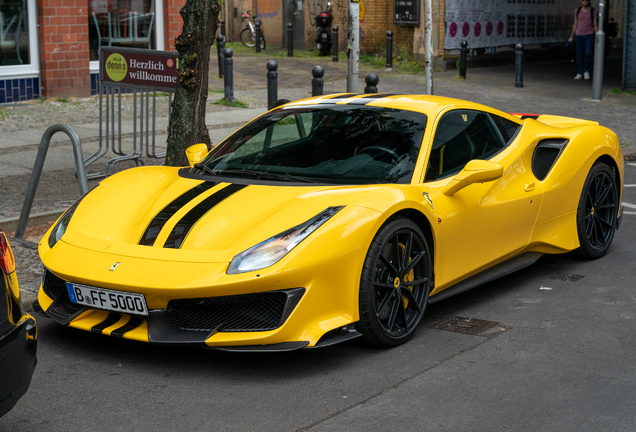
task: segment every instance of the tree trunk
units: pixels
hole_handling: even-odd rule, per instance
[[[218,24],[218,16],[221,8],[217,0],[187,0],[180,12],[184,22],[181,35],[176,38],[175,45],[179,55],[177,70],[178,74],[177,86],[172,108],[168,131],[167,148],[165,164],[169,166],[187,166],[188,162],[185,151],[189,146],[200,143],[204,143],[210,147],[211,142],[208,130],[205,123],[206,107],[208,92],[208,75],[211,50]]]

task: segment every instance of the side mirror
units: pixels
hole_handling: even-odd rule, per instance
[[[200,162],[205,156],[208,152],[207,144],[201,143],[200,144],[196,144],[189,147],[185,150],[186,155],[189,162],[190,166],[192,166],[196,163]]]
[[[471,160],[451,181],[442,191],[443,195],[451,196],[460,190],[472,184],[493,181],[502,177],[503,173],[503,167],[496,163],[484,160]]]

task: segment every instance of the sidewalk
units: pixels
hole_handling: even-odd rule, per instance
[[[611,89],[620,87],[620,59],[609,59],[606,63],[602,102],[592,101],[592,81],[574,81],[574,65],[564,62],[525,65],[524,71],[524,88],[515,88],[515,66],[468,69],[466,80],[457,78],[457,71],[434,72],[434,94],[479,102],[509,112],[547,113],[594,120],[614,130],[619,137],[624,154],[636,152],[635,96],[611,94]],[[53,101],[29,103],[0,107],[0,227],[11,234],[17,223],[41,137],[48,126],[57,123],[69,124],[80,136],[85,158],[98,150],[99,108],[96,97],[63,102]],[[243,124],[264,112],[266,108],[266,62],[281,52],[269,52],[259,55],[238,52],[234,59],[235,97],[249,104],[247,109],[225,107],[213,103],[222,97],[223,81],[218,78],[216,59],[211,62],[209,87],[213,92],[209,95],[207,121],[213,143],[218,143]],[[59,133],[53,137],[32,209],[28,228],[52,221],[80,196],[78,183],[74,175],[72,147],[66,135]],[[279,98],[295,100],[311,96],[311,68],[319,63],[325,70],[325,93],[345,92],[346,86],[346,62],[333,63],[330,57],[291,58],[274,57],[279,65]],[[425,86],[423,74],[403,74],[375,69],[369,65],[361,64],[359,91],[364,92],[364,75],[373,71],[381,77],[378,88],[381,93],[402,94],[423,93]],[[22,288],[35,292],[41,272],[34,243],[13,240]],[[167,97],[158,97],[156,131],[156,152],[165,152],[167,117]],[[125,120],[130,117],[130,98],[124,98],[122,147],[129,152],[132,147],[133,122]],[[103,172],[107,159],[117,156],[110,152],[88,168],[88,172]],[[135,165],[128,162],[115,165],[118,171]],[[34,241],[45,232],[41,229],[30,233]],[[145,164],[158,164],[163,161],[144,157]],[[98,181],[90,179],[89,188]]]

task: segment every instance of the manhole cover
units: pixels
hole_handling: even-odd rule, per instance
[[[558,273],[554,275],[549,277],[549,279],[565,281],[570,282],[575,282],[583,278],[584,276],[585,275],[581,275],[566,273]]]
[[[458,317],[454,317],[438,324],[433,328],[454,332],[473,335],[500,323],[476,319]]]

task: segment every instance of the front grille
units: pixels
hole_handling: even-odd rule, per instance
[[[226,332],[268,331],[278,328],[282,323],[286,305],[289,295],[283,291],[195,299],[171,300],[168,304],[168,315],[171,323],[176,329],[194,331],[212,331],[216,330]]]
[[[55,300],[61,296],[65,296],[64,299],[68,299],[68,293],[66,285],[66,281],[56,276],[47,269],[44,274],[43,281],[43,290],[51,299]]]

